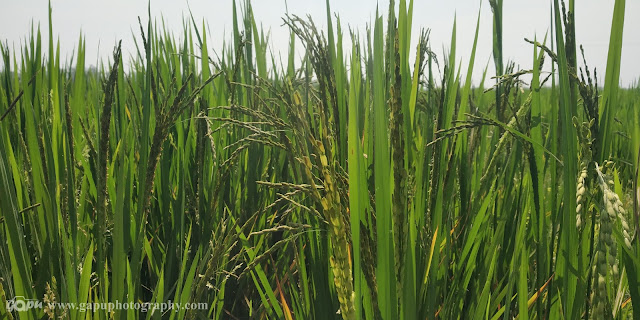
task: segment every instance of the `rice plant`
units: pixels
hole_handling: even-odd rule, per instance
[[[469,61],[458,61],[456,20],[452,20],[451,41],[444,56],[433,51],[429,29],[413,30],[413,0],[389,1],[386,18],[376,11],[372,24],[363,30],[346,29],[326,0],[326,30],[321,30],[312,19],[283,13],[283,25],[291,34],[285,62],[268,50],[270,43],[248,1],[233,2],[233,34],[218,53],[211,52],[207,25],[188,16],[179,35],[155,22],[155,16],[140,17],[135,35],[136,53],[127,64],[119,42],[115,44],[112,57],[93,69],[85,64],[85,38],[81,35],[72,60],[62,62],[49,7],[48,44],[42,44],[40,28],[33,30],[23,48],[0,44],[3,63],[0,80],[0,310],[1,319],[626,319],[640,317],[640,187],[640,88],[619,86],[625,0],[615,0],[606,66],[589,66],[575,36],[574,3],[553,2],[549,33],[521,41],[532,52],[531,61],[507,61],[503,53],[502,1],[490,1],[494,28],[492,39],[479,38],[479,13]],[[477,43],[492,40],[496,77],[472,85]],[[599,68],[605,68],[604,85],[597,84]],[[301,60],[294,55],[299,45],[304,48]]]

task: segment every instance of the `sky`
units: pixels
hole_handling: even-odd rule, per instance
[[[86,37],[86,59],[88,64],[93,65],[110,55],[117,40],[122,39],[125,58],[134,55],[135,47],[132,34],[139,38],[138,17],[147,22],[147,1],[133,0],[52,0],[53,35],[60,41],[62,61],[69,61],[81,33]],[[478,14],[480,11],[480,30],[473,79],[474,86],[479,83],[484,68],[488,67],[488,75],[493,76],[492,45],[492,14],[488,0],[460,0],[442,1],[414,0],[412,49],[417,43],[420,28],[431,28],[431,48],[440,58],[449,51],[454,17],[457,22],[457,58],[465,72],[471,50]],[[519,68],[530,69],[532,65],[533,48],[524,39],[543,38],[549,30],[551,1],[506,0],[503,6],[503,39],[504,61],[513,60]],[[181,35],[184,18],[188,17],[190,8],[197,23],[206,22],[211,49],[220,53],[224,39],[231,39],[232,21],[232,0],[151,0],[151,18],[162,23],[177,36]],[[583,45],[589,67],[598,69],[598,83],[602,86],[605,72],[614,0],[576,0],[576,42]],[[325,0],[254,0],[252,4],[255,18],[270,35],[270,49],[276,56],[281,55],[286,62],[289,29],[281,24],[285,11],[304,17],[309,14],[318,27],[326,31],[326,13]],[[32,24],[41,26],[43,44],[48,43],[48,6],[45,0],[0,0],[0,40],[18,53],[28,37]],[[640,78],[640,21],[640,1],[633,0],[626,3],[620,82],[623,87],[637,83]],[[376,7],[386,17],[389,2],[381,0],[330,0],[331,12],[339,14],[344,30],[353,29],[364,35],[365,29],[375,17]],[[350,48],[349,33],[345,31],[344,48]],[[301,46],[297,44],[298,56],[302,55]]]

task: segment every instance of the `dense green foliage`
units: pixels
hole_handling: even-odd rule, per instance
[[[429,31],[420,31],[419,43],[411,44],[413,1],[390,2],[387,20],[378,14],[362,40],[353,32],[351,44],[343,40],[343,26],[327,5],[327,29],[322,33],[311,21],[291,15],[283,18],[292,35],[287,62],[267,53],[268,38],[257,25],[249,1],[233,7],[233,37],[218,56],[209,51],[207,30],[192,18],[178,38],[149,21],[140,23],[136,55],[126,68],[118,43],[111,58],[95,70],[86,67],[84,38],[80,37],[74,58],[63,67],[50,18],[48,48],[37,29],[18,53],[0,44],[4,65],[0,80],[0,318],[131,319],[333,319],[563,319],[640,317],[639,172],[640,144],[640,88],[620,89],[619,80],[625,1],[616,0],[604,86],[598,86],[594,69],[588,67],[576,47],[573,0],[566,7],[554,0],[551,34],[521,43],[531,47],[531,61],[519,61],[528,68],[520,71],[502,57],[502,1],[489,0],[493,13],[494,39],[475,39],[466,69],[456,58],[456,25],[454,20],[449,55],[439,58],[430,48]],[[207,309],[170,311],[41,309],[8,312],[6,301],[18,296],[46,302],[149,302],[206,303]],[[477,42],[491,40],[498,78],[471,85]],[[296,43],[306,49],[301,63],[294,56]],[[552,65],[552,73],[541,72],[543,65]],[[519,79],[531,75],[531,84]]]

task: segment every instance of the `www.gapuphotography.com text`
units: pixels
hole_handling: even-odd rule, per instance
[[[42,309],[46,311],[61,310],[59,311],[72,310],[76,310],[82,312],[88,312],[104,310],[110,313],[117,310],[133,310],[146,313],[147,312],[163,314],[168,311],[176,312],[180,310],[208,310],[208,303],[176,303],[170,300],[162,303],[142,302],[122,302],[118,301],[112,302],[75,303],[61,302],[45,302],[33,299],[26,299],[21,296],[17,296],[12,299],[6,301],[6,308],[8,312],[24,312],[33,309]]]

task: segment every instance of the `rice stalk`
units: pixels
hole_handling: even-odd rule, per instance
[[[97,256],[98,276],[102,281],[106,281],[105,266],[105,257],[106,247],[105,238],[107,223],[107,164],[109,155],[110,127],[112,111],[114,99],[114,92],[116,84],[118,65],[121,60],[121,40],[114,51],[113,57],[114,59],[108,78],[104,85],[105,98],[100,120],[99,143],[97,169],[98,167],[97,184],[98,194],[97,201],[97,220],[94,228],[97,241]],[[106,298],[106,290],[100,293]],[[106,289],[106,286],[102,289]]]
[[[407,207],[407,191],[406,187],[407,179],[407,175],[405,167],[405,156],[404,117],[402,109],[402,98],[400,88],[402,84],[400,69],[398,43],[398,38],[396,33],[395,44],[396,50],[394,59],[396,60],[393,83],[390,89],[390,135],[392,155],[394,188],[392,198],[393,205],[392,210],[394,234],[395,252],[396,285],[398,304],[401,305],[403,300],[403,287],[402,287],[404,272],[403,266],[407,240],[407,225],[406,221]]]

